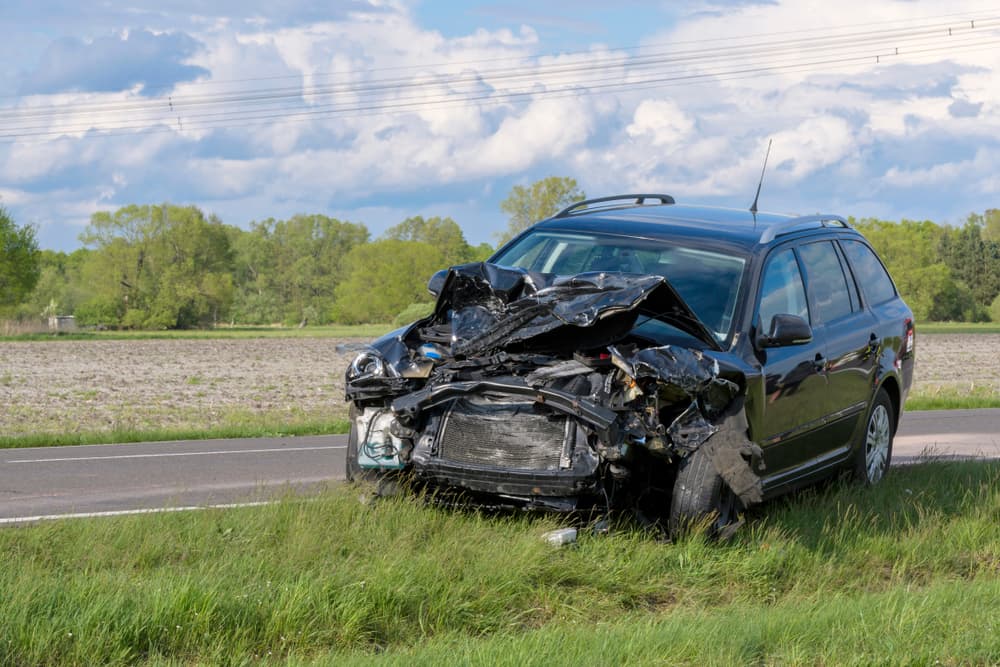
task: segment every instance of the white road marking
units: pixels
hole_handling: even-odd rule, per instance
[[[23,523],[47,520],[85,518],[122,516],[126,515],[192,511],[211,509],[226,509],[263,506],[271,504],[275,501],[257,501],[251,502],[220,504],[200,506],[190,506],[155,508],[94,512],[42,515],[19,517],[0,518],[0,525],[4,524]]]
[[[304,451],[332,449],[346,449],[346,445],[332,445],[326,446],[240,450],[224,450],[201,452],[185,452],[118,455],[105,456],[54,458],[24,459],[18,459],[7,461],[7,463],[34,463],[70,461],[89,461],[146,458],[198,456],[258,453]]]

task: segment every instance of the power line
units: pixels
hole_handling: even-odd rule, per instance
[[[917,40],[949,36],[972,30],[982,31],[1000,26],[1000,17],[986,17],[978,21],[978,28],[972,28],[973,23],[924,25],[917,30],[866,31],[820,38],[804,38],[709,49],[680,50],[650,53],[610,60],[601,58],[601,53],[589,53],[589,61],[546,65],[527,70],[523,67],[492,69],[454,75],[434,75],[422,78],[375,79],[358,84],[336,84],[257,89],[207,95],[189,95],[177,94],[146,101],[40,106],[0,109],[0,119],[28,118],[52,115],[76,115],[131,111],[167,110],[175,115],[193,106],[208,106],[236,103],[266,102],[276,99],[296,99],[337,94],[348,94],[491,81],[538,79],[561,74],[613,69],[621,67],[650,67],[684,62],[693,66],[709,60],[724,59],[728,57],[752,57],[764,53],[794,52],[805,46],[811,51],[867,44],[872,45],[889,40],[902,44]]]
[[[704,73],[629,82],[618,82],[599,85],[583,90],[568,88],[555,89],[544,93],[531,92],[509,93],[498,96],[484,96],[477,98],[445,98],[429,101],[320,109],[280,114],[266,114],[242,117],[239,123],[233,123],[231,118],[190,124],[185,130],[223,129],[253,125],[268,125],[277,120],[287,123],[307,122],[322,117],[354,118],[417,111],[425,109],[440,109],[479,103],[498,105],[512,102],[524,97],[538,97],[549,99],[586,96],[615,91],[628,92],[717,81],[727,81],[754,78],[782,73],[808,71],[818,66],[826,68],[831,65],[870,65],[870,57],[857,57],[818,62],[792,63],[771,67]],[[94,136],[107,137],[172,132],[176,130],[163,124],[151,127],[147,124],[131,126],[121,126]],[[976,51],[996,49],[1000,39],[981,43],[964,51]],[[39,137],[65,133],[63,130],[25,135]],[[940,47],[909,55],[923,55],[940,52]],[[10,135],[0,135],[0,141],[10,144],[14,138]]]
[[[747,40],[788,35],[798,35],[803,40],[814,40],[804,36],[813,33],[824,33],[830,36],[837,36],[837,31],[851,28],[911,24],[919,22],[943,19],[953,19],[952,23],[960,17],[976,21],[984,19],[981,11],[964,11],[884,21],[872,21],[817,28],[807,28],[714,38],[705,38],[649,43],[642,45],[604,47],[601,53],[638,51],[644,49],[691,44],[696,44],[703,47],[707,44],[722,42],[731,45]],[[540,61],[544,58],[586,56],[594,54],[594,49],[502,58],[485,58],[456,61],[443,61],[408,65],[384,66],[372,72],[407,71],[423,69],[442,69],[487,63],[514,62],[521,66],[527,61]],[[286,79],[301,80],[303,74],[290,74],[234,79],[184,82],[185,86],[193,87],[226,85],[239,83]],[[143,90],[161,90],[174,88],[176,83],[143,85]],[[340,76],[342,72],[321,71],[310,73],[310,77],[321,77]],[[893,30],[910,30],[939,24],[922,23],[899,28]],[[17,99],[22,96],[0,96],[0,99]],[[786,39],[777,43],[787,43]]]
[[[891,59],[899,59],[942,51],[960,52],[994,45],[997,20],[985,19],[976,30],[965,34],[934,38],[923,34],[910,34],[907,38],[916,45],[937,39],[947,45],[884,51],[886,47],[875,42],[864,52],[842,48],[839,43],[821,46],[811,60],[773,61],[777,54],[787,53],[789,49],[758,50],[753,53],[719,49],[695,51],[688,60],[678,60],[673,51],[666,59],[629,60],[633,64],[590,65],[562,71],[549,72],[548,81],[536,73],[515,73],[508,81],[524,83],[525,89],[496,90],[477,94],[435,93],[394,98],[387,101],[367,101],[363,97],[380,91],[362,88],[346,89],[360,98],[353,106],[340,103],[278,109],[226,108],[233,100],[215,103],[224,111],[189,113],[182,117],[185,130],[233,127],[264,121],[301,121],[326,116],[353,117],[470,104],[504,104],[520,99],[595,94],[599,92],[636,90],[709,80],[797,71]],[[149,128],[150,124],[173,123],[175,115],[151,108],[137,112],[154,115],[138,124],[120,123],[95,128],[93,123],[82,125],[66,125],[51,130],[49,126],[6,126],[0,121],[0,139],[7,143],[27,138],[38,138],[77,132],[96,131],[107,137],[109,132],[128,130],[168,132],[168,128]],[[680,73],[679,68],[716,63],[740,55],[742,67]],[[646,72],[652,68],[657,75],[623,80],[623,76]],[[441,82],[432,82],[434,86],[412,87],[418,92],[441,87]],[[562,86],[541,90],[533,89],[538,82]],[[833,58],[823,54],[830,50],[845,57]],[[752,67],[748,61],[752,55],[758,59]],[[614,71],[614,77],[595,78]],[[344,89],[330,94],[345,94]]]

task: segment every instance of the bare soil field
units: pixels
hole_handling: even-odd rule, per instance
[[[921,395],[933,395],[940,392],[956,392],[960,395],[985,393],[1000,394],[1000,334],[938,334],[918,336],[917,347],[916,375],[913,393]]]
[[[343,372],[361,341],[354,339],[308,338],[270,338],[266,339],[214,339],[0,342],[0,433],[11,436],[46,433],[176,429],[206,430],[250,424],[277,427],[345,419],[348,413],[343,398]],[[917,378],[911,396],[1000,394],[1000,334],[940,334],[918,337]]]
[[[0,432],[10,437],[23,434],[166,429],[210,429],[245,424],[281,425],[331,421],[346,417],[343,372],[356,353],[343,348],[355,348],[359,342],[321,338],[276,338],[272,339],[136,340],[26,342],[0,342]]]

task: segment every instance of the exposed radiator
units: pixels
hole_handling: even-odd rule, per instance
[[[532,403],[516,403],[495,401],[459,399],[455,401],[444,419],[438,439],[438,457],[443,461],[516,470],[557,471],[570,466],[572,449],[571,422],[567,417],[542,414],[536,411]]]

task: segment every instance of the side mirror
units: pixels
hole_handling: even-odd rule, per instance
[[[770,323],[769,333],[759,336],[757,342],[759,347],[764,348],[806,344],[812,341],[813,336],[810,325],[802,318],[796,315],[788,314],[775,314]]]
[[[429,280],[427,286],[428,291],[435,297],[438,297],[444,284],[446,278],[448,274],[448,269],[442,269],[433,274]]]

